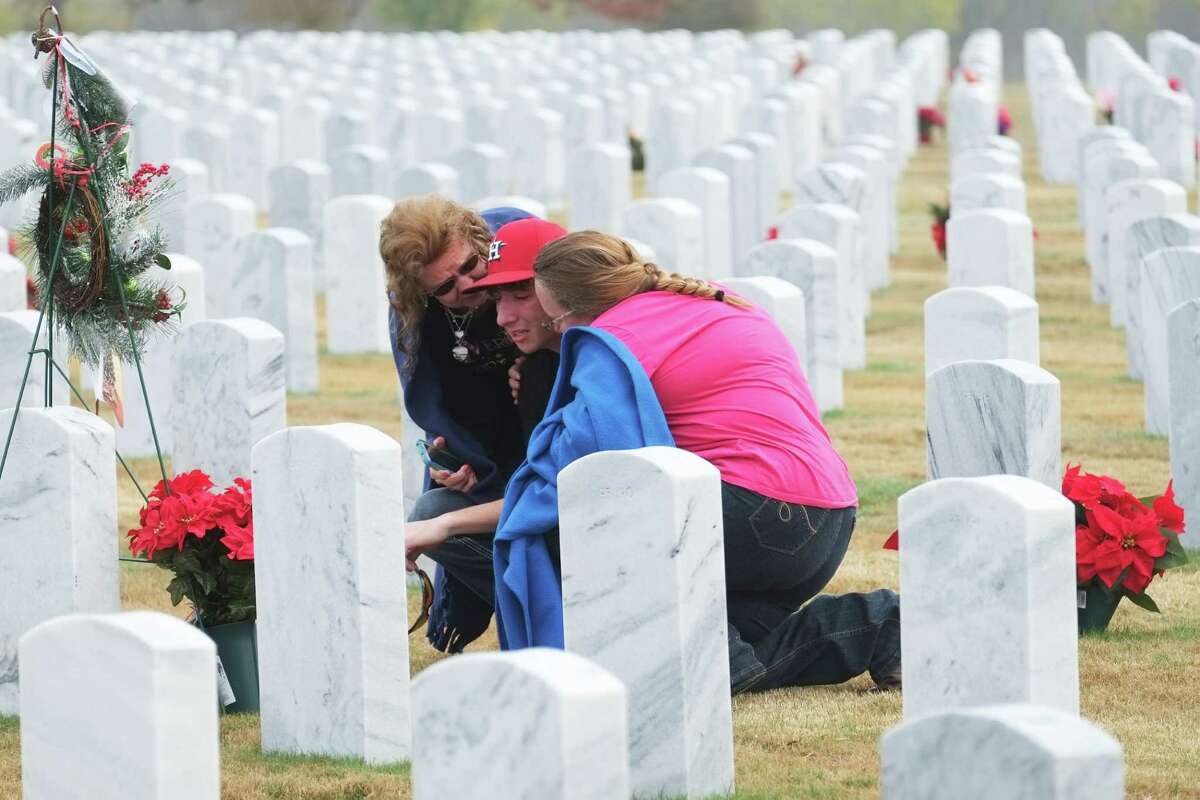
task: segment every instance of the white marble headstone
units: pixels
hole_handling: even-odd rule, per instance
[[[142,372],[154,425],[152,430],[146,408],[147,398],[142,396],[140,388],[126,395],[124,426],[115,428],[117,450],[123,457],[156,455],[155,436],[158,440],[158,450],[168,456],[173,448],[171,412],[174,396],[172,388],[175,337],[151,339],[142,356]],[[181,327],[206,318],[204,271],[196,261],[181,254],[168,253],[172,268],[168,271],[156,266],[147,270],[146,277],[160,282],[174,300],[183,300],[183,310],[172,322]],[[124,368],[127,376],[136,376],[133,365],[127,363]]]
[[[392,200],[376,195],[350,195],[335,199],[327,204],[324,213],[324,264],[326,283],[327,346],[330,353],[391,352],[388,328],[388,307],[384,266],[378,247],[380,224],[393,207]]]
[[[977,174],[1000,173],[1019,179],[1022,177],[1020,158],[1007,152],[989,148],[965,150],[954,156],[951,162],[950,175],[952,182]]]
[[[1160,435],[1169,434],[1170,406],[1170,380],[1188,381],[1186,376],[1177,377],[1169,370],[1168,357],[1169,345],[1167,323],[1169,313],[1178,306],[1192,299],[1200,298],[1200,247],[1165,247],[1150,253],[1139,263],[1142,272],[1140,290],[1142,331],[1141,335],[1143,375],[1145,428],[1147,432]]]
[[[386,194],[393,184],[391,160],[388,153],[384,148],[365,144],[357,144],[334,151],[330,156],[328,162],[331,174],[331,197],[355,194]]]
[[[172,385],[173,396],[170,421],[173,442],[172,467],[177,474],[197,468],[207,473],[218,487],[231,485],[233,478],[249,475],[251,450],[255,443],[286,425],[285,348],[282,333],[264,321],[247,318],[232,318],[194,322],[183,329],[175,339]]]
[[[42,320],[40,332],[38,326],[40,311],[28,309],[0,313],[0,407],[14,407],[20,395],[22,407],[39,407],[45,405],[47,362],[45,353],[34,354],[31,362],[30,352],[34,345],[34,333],[38,332],[38,349],[46,348],[48,340],[46,320]],[[68,406],[72,400],[69,385],[59,372],[50,367],[55,406]],[[67,352],[56,347],[54,359],[65,371],[67,362]],[[22,393],[22,377],[26,380]]]
[[[429,194],[437,194],[452,200],[457,200],[460,196],[458,171],[446,163],[426,162],[413,165],[401,170],[396,174],[394,190],[395,197],[400,198]]]
[[[979,800],[1010,800],[1014,798],[1037,798],[1041,800],[1120,800],[1125,797],[1122,749],[1118,741],[1104,730],[1074,714],[1047,707],[1020,703],[948,711],[904,722],[886,732],[881,741],[881,789],[884,800],[926,800],[960,798]]]
[[[568,164],[569,179],[567,185],[569,221],[571,230],[587,229],[612,231],[620,228],[622,215],[632,198],[632,177],[631,152],[624,143],[597,142],[584,146],[574,153]]]
[[[961,213],[976,209],[989,208],[1004,208],[1023,214],[1027,213],[1025,182],[1016,177],[1000,173],[975,173],[954,181],[950,188],[950,205],[952,214]]]
[[[231,315],[257,318],[267,322],[284,334],[285,348],[286,390],[297,393],[315,393],[319,387],[317,350],[315,296],[313,286],[313,241],[302,232],[288,228],[271,228],[246,234],[234,241],[233,260],[237,266],[233,279],[234,306],[230,311]]]
[[[95,800],[218,800],[220,787],[215,645],[205,634],[181,620],[155,611],[134,611],[117,614],[72,614],[51,619],[26,633],[20,640],[22,793],[27,800],[85,797]]]
[[[1032,224],[1028,216],[1006,209],[988,208],[952,215],[947,224],[947,246],[948,280],[950,286],[1006,286],[1034,298],[1034,253]]]
[[[622,233],[649,244],[655,251],[659,266],[669,272],[691,274],[704,263],[703,238],[703,224],[700,210],[693,204],[677,198],[660,198],[636,201],[627,207],[623,216]]]
[[[202,162],[193,159],[181,157],[173,160],[170,164],[169,174],[173,185],[170,193],[164,197],[160,205],[158,222],[163,232],[169,249],[176,252],[188,252],[187,234],[190,218],[188,208],[196,201],[209,194],[211,190],[209,167]]]
[[[509,171],[509,161],[504,150],[498,145],[486,143],[474,143],[461,148],[448,156],[447,163],[457,172],[457,195],[462,201],[471,202],[486,197],[505,194],[509,189],[511,178]]]
[[[1167,348],[1169,380],[1169,442],[1171,469],[1177,503],[1183,508],[1186,520],[1200,519],[1200,405],[1195,401],[1200,392],[1200,299],[1192,299],[1170,310],[1167,321]],[[1183,536],[1185,546],[1192,550],[1200,546],[1199,536]]]
[[[725,278],[720,281],[720,285],[766,311],[783,332],[795,350],[800,369],[804,371],[807,358],[807,347],[805,339],[805,301],[803,293],[796,285],[780,278],[765,276],[751,277]]]
[[[628,692],[622,681],[582,656],[550,648],[532,648],[500,653],[473,653],[441,661],[425,669],[413,683],[412,696],[414,736],[412,764],[412,788],[414,800],[453,798],[464,800],[604,800],[629,797]]]
[[[1061,485],[1061,391],[1058,379],[1034,363],[1008,359],[955,361],[930,373],[925,384],[928,469],[930,479],[1005,474],[1029,477],[1055,489]]]
[[[232,290],[235,267],[232,253],[234,241],[257,228],[257,214],[255,206],[249,198],[233,194],[210,194],[192,203],[186,210],[187,220],[186,248],[184,253],[198,262],[204,270],[206,312],[211,319],[230,315],[234,304]]]
[[[1129,377],[1141,378],[1143,374],[1142,351],[1142,303],[1140,295],[1141,274],[1140,263],[1145,257],[1157,250],[1167,247],[1200,246],[1200,217],[1188,214],[1172,214],[1141,219],[1128,227],[1124,260],[1127,266],[1125,295],[1126,301],[1125,334]]]
[[[276,432],[259,443],[253,451],[257,620],[263,751],[361,758],[372,764],[405,761],[411,754],[406,588],[404,578],[403,500],[397,488],[401,483],[401,448],[391,437],[364,425],[344,423],[317,427],[295,427]]]
[[[693,275],[717,280],[733,273],[732,247],[730,181],[726,174],[710,167],[682,167],[666,173],[659,179],[658,196],[679,198],[695,205],[702,214],[703,266],[694,268]]]
[[[672,448],[653,447],[636,450],[593,453],[569,465],[558,476],[565,645],[568,651],[587,657],[625,683],[629,692],[629,750],[633,794],[701,798],[732,792],[734,779],[719,472],[696,455]],[[636,604],[622,603],[617,598],[637,596]]]
[[[840,290],[837,277],[837,253],[826,245],[807,239],[780,239],[759,244],[738,264],[736,274],[740,277],[768,276],[781,278],[797,286],[803,294],[805,301],[805,339],[807,347],[806,374],[819,410],[823,412],[841,408],[843,403],[843,382],[842,351],[838,336],[838,322],[841,306]]]
[[[307,235],[313,241],[314,257],[314,290],[324,290],[323,247],[323,214],[325,206],[331,198],[332,175],[328,166],[322,162],[311,160],[299,160],[273,168],[268,175],[269,193],[269,221],[271,226],[295,229]]]
[[[924,346],[926,375],[953,362],[968,360],[1014,359],[1039,364],[1039,328],[1038,305],[1033,299],[1018,291],[999,286],[949,288],[933,295],[924,302]]]
[[[644,149],[645,155],[645,189],[652,194],[658,194],[658,178],[671,170],[688,165],[699,147],[697,132],[700,121],[694,104],[681,98],[676,97],[656,103],[651,109],[648,129],[645,133]]]
[[[948,478],[925,483],[899,497],[900,584],[905,606],[901,632],[904,681],[903,710],[906,721],[945,711],[1002,703],[1034,703],[1077,716],[1079,701],[1075,559],[1075,508],[1059,491],[1033,480],[1006,474],[971,478]]]
[[[27,308],[27,287],[26,283],[27,273],[25,265],[19,260],[8,254],[7,249],[7,236],[2,236],[0,243],[0,313],[22,310]]]
[[[17,646],[19,637],[35,625],[60,614],[115,612],[119,607],[118,566],[115,553],[117,500],[113,429],[100,418],[81,409],[65,408],[25,408],[20,411],[0,488],[0,506],[3,510],[0,544],[7,554],[0,566],[0,684],[0,714],[12,715],[18,712],[18,677]],[[0,427],[7,436],[14,409],[0,410]]]
[[[760,239],[765,236],[768,228],[778,213],[779,207],[779,196],[783,174],[779,167],[778,152],[778,142],[769,134],[758,132],[744,134],[727,142],[744,148],[753,153],[757,192],[755,233]]]
[[[756,233],[757,179],[752,151],[738,145],[726,144],[698,152],[692,162],[694,166],[713,168],[725,174],[730,183],[730,232],[733,250],[733,262],[735,270],[739,260],[745,257],[751,248],[761,241],[762,237]]]
[[[1110,304],[1110,318],[1114,327],[1124,327],[1126,318],[1128,271],[1138,265],[1126,261],[1131,249],[1127,240],[1130,226],[1141,219],[1172,214],[1181,214],[1187,212],[1187,194],[1180,185],[1164,178],[1133,178],[1112,183],[1105,192],[1104,199],[1105,209],[1106,259],[1091,264],[1093,302]]]

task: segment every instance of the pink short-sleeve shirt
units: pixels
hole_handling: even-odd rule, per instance
[[[619,338],[644,367],[657,394],[678,447],[700,455],[718,468],[724,481],[779,500],[826,508],[839,508],[857,505],[856,488],[847,468],[821,422],[813,397],[791,343],[765,312],[758,308],[744,309],[710,299],[690,297],[670,292],[648,292],[629,297],[598,317],[593,324]]]

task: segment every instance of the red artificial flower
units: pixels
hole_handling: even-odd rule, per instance
[[[194,470],[176,475],[169,483],[172,495],[179,494],[194,494],[202,492],[206,492],[212,488],[213,484],[209,476],[200,470]],[[151,491],[150,497],[160,499],[166,496],[162,480],[160,480]]]
[[[159,506],[168,529],[176,540],[178,548],[182,550],[186,536],[190,533],[198,538],[203,538],[214,525],[213,516],[213,496],[205,492],[193,494],[173,494],[161,500]]]
[[[885,541],[881,549],[899,550],[899,534],[898,529],[893,531]]]
[[[1100,484],[1095,475],[1081,475],[1081,464],[1071,467],[1068,461],[1068,468],[1063,477],[1061,492],[1069,499],[1085,507],[1089,508],[1099,503],[1101,494]]]
[[[1148,512],[1131,518],[1123,516],[1102,505],[1088,512],[1089,526],[1105,536],[1090,554],[1096,573],[1105,584],[1111,588],[1122,573],[1129,569],[1123,584],[1131,593],[1140,594],[1145,590],[1153,576],[1155,560],[1165,554],[1168,540],[1159,532],[1156,515]]]
[[[779,230],[777,226],[772,226],[768,228],[766,236],[766,240],[774,240],[779,238]]]
[[[1005,106],[999,106],[997,114],[997,130],[1000,135],[1007,135],[1012,127],[1012,119],[1010,114]]]
[[[27,299],[27,309],[31,309],[36,310],[40,308],[39,292],[35,283],[31,277],[27,277],[26,289]]]
[[[131,553],[149,558],[157,551],[168,545],[167,540],[168,535],[166,521],[163,516],[159,503],[155,502],[142,509],[139,516],[141,527],[127,532],[130,539],[129,549]]]
[[[225,534],[220,541],[229,551],[229,560],[254,560],[253,528],[250,526],[224,525]]]
[[[945,225],[939,221],[934,221],[931,226],[931,231],[932,237],[938,252],[942,258],[946,258],[946,232]]]
[[[1176,92],[1180,92],[1182,88],[1182,84],[1180,78],[1176,77],[1170,77],[1168,80],[1168,85],[1171,90]]]
[[[1096,577],[1097,571],[1094,560],[1096,547],[1104,540],[1103,536],[1087,524],[1076,525],[1077,583],[1082,585]]]
[[[16,256],[18,245],[15,237],[10,237],[8,240],[8,251],[9,255]]]
[[[1156,516],[1159,526],[1167,529],[1177,534],[1182,534],[1185,530],[1184,511],[1174,502],[1173,479],[1168,484],[1165,494],[1155,500],[1153,504],[1153,510]]]

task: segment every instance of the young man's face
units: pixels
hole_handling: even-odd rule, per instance
[[[503,328],[515,344],[523,353],[528,354],[544,349],[557,350],[560,334],[543,326],[550,319],[539,303],[532,281],[525,281],[509,286],[501,286],[490,292],[495,302],[498,324]]]
[[[427,296],[431,296],[448,308],[456,310],[466,310],[478,307],[487,301],[485,292],[471,293],[464,292],[474,283],[487,275],[486,259],[479,257],[469,241],[459,239],[450,244],[439,258],[422,269],[419,278],[420,286]]]

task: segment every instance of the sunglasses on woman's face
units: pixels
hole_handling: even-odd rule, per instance
[[[449,293],[454,287],[458,278],[468,276],[475,272],[480,262],[480,258],[477,254],[473,254],[468,258],[457,269],[453,275],[428,292],[428,295],[432,297],[442,297]]]

